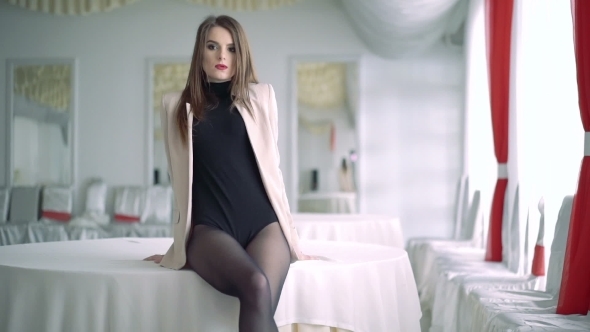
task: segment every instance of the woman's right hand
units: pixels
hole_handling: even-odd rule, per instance
[[[319,256],[310,255],[304,254],[302,253],[302,256],[300,260],[323,260],[326,258]]]
[[[153,255],[144,259],[144,261],[153,261],[155,263],[159,264],[161,261],[163,257],[163,255]]]

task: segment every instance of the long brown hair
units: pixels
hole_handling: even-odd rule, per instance
[[[233,39],[235,50],[235,74],[231,80],[232,107],[237,105],[245,107],[253,116],[253,112],[249,97],[249,83],[258,83],[247,37],[240,23],[229,16],[208,16],[199,26],[197,33],[187,82],[179,100],[176,111],[177,124],[183,144],[187,145],[188,133],[188,121],[186,109],[186,103],[190,103],[192,115],[199,121],[204,120],[205,112],[211,101],[207,99],[206,88],[208,82],[206,74],[203,69],[203,54],[210,29],[214,27],[222,27],[229,31]]]

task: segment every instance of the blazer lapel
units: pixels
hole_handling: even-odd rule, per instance
[[[191,111],[191,107],[190,103],[186,103],[187,119],[187,131],[188,135],[187,139],[188,153],[188,172],[187,176],[188,180],[185,184],[180,184],[188,186],[188,201],[186,214],[187,216],[186,230],[186,234],[185,239],[190,235],[192,215],[192,194],[193,172],[193,143],[192,138],[193,118],[193,114]]]
[[[260,142],[259,131],[257,127],[256,128],[256,123],[250,112],[246,109],[241,106],[236,106],[244,122],[250,142],[255,155],[257,160],[259,159],[259,154]]]

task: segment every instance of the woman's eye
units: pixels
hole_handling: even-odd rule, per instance
[[[235,47],[230,47],[229,50],[230,52],[235,53],[236,50]]]
[[[207,45],[207,48],[210,50],[214,50],[215,49],[215,45],[211,44]]]

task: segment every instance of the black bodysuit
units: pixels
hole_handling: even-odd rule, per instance
[[[216,107],[207,111],[204,120],[193,124],[193,172],[192,195],[192,225],[202,224],[222,230],[231,235],[245,248],[258,232],[269,224],[278,220],[264,187],[254,153],[242,118],[237,109],[231,109],[230,81],[221,83],[210,83],[209,91],[219,99]]]

